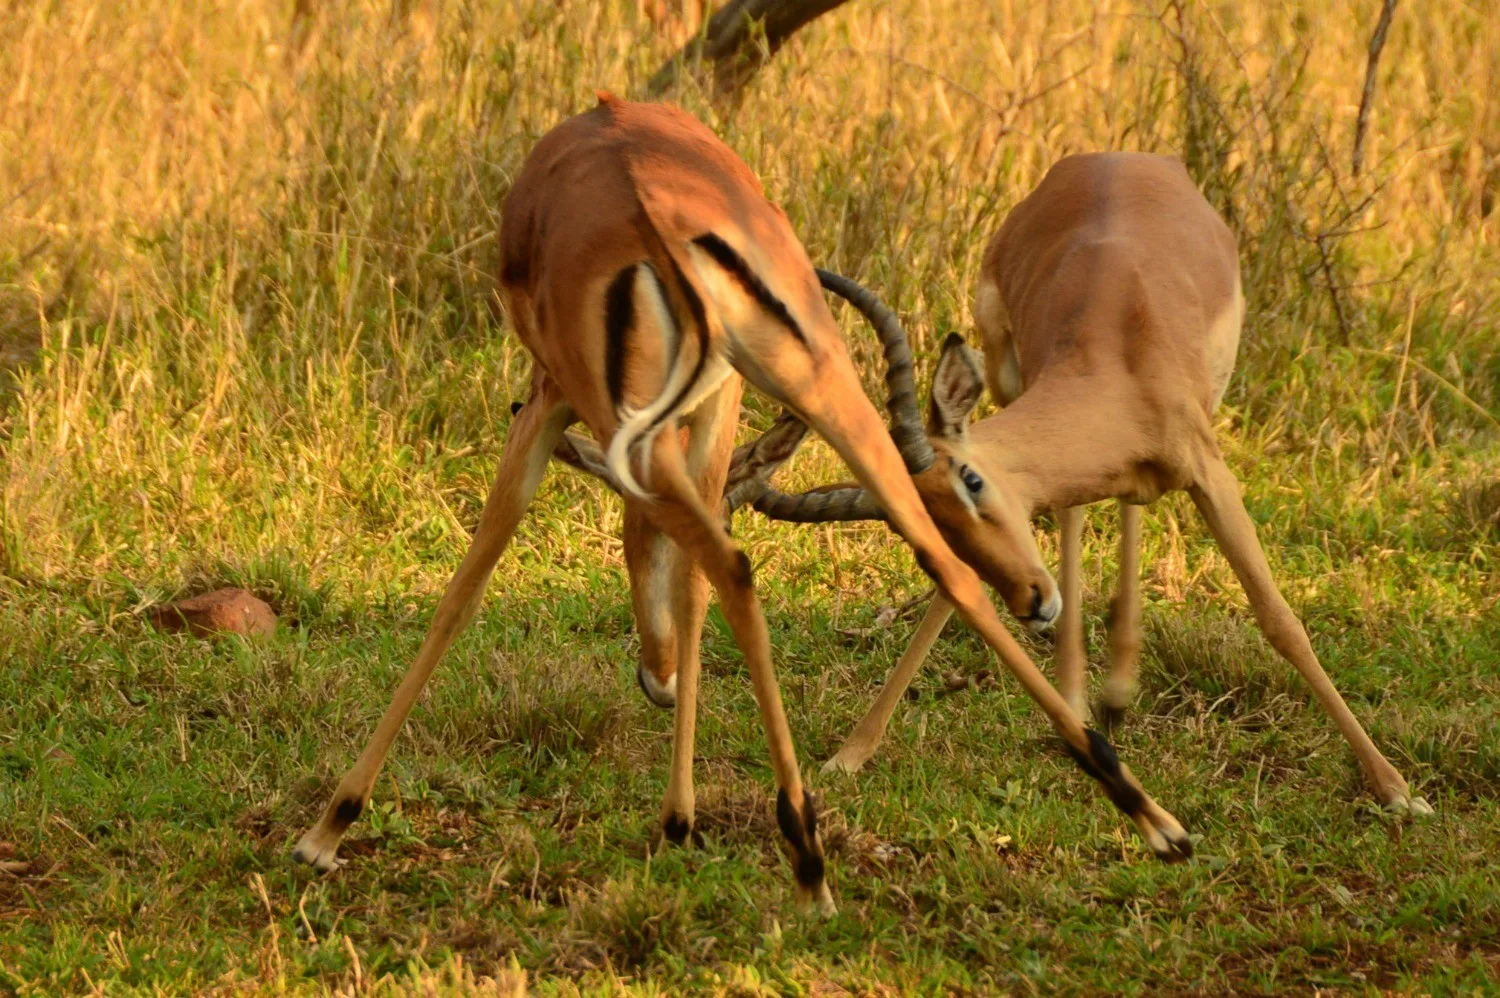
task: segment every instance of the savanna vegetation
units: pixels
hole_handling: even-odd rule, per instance
[[[1144,693],[1118,743],[1145,783],[1200,838],[1193,863],[1161,866],[1069,761],[1020,690],[1004,680],[950,692],[994,663],[954,625],[874,763],[857,777],[817,775],[911,634],[926,580],[882,526],[795,528],[741,514],[734,528],[756,562],[794,734],[824,811],[838,918],[799,920],[775,838],[769,772],[748,682],[722,619],[710,615],[698,750],[700,848],[652,850],[672,719],[638,695],[617,499],[597,483],[558,467],[498,570],[487,602],[406,727],[338,874],[320,878],[287,857],[388,701],[474,523],[528,364],[493,300],[495,232],[506,187],[535,138],[604,89],[637,94],[673,48],[626,0],[434,3],[421,30],[390,21],[385,0],[335,2],[296,29],[286,0],[42,0],[8,6],[0,23],[0,994],[506,993],[522,969],[534,994],[1491,993],[1500,968],[1500,49],[1488,0],[1430,0],[1398,6],[1379,69],[1359,171],[1351,161],[1375,0],[855,0],[809,25],[730,102],[713,103],[685,74],[668,94],[708,121],[763,177],[817,261],[876,288],[907,317],[925,373],[946,333],[970,328],[969,299],[985,240],[1052,162],[1069,151],[1122,147],[1177,153],[1239,236],[1250,316],[1219,430],[1283,587],[1354,710],[1437,815],[1397,819],[1374,806],[1339,735],[1256,632],[1237,584],[1184,496],[1168,497],[1146,514]],[[147,608],[221,583],[246,586],[274,604],[283,626],[262,642],[158,634]],[[1114,558],[1113,511],[1100,507],[1085,535],[1089,638],[1099,662]],[[791,485],[831,480],[838,464],[820,444],[805,448],[785,477]],[[873,395],[879,373],[873,336],[840,311]],[[750,396],[744,430],[767,426],[773,407]]]

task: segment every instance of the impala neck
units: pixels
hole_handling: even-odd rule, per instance
[[[1148,502],[1161,492],[1142,460],[1152,452],[1142,426],[1140,402],[1127,394],[1121,379],[1095,375],[1052,376],[1038,381],[1009,406],[969,427],[969,446],[983,450],[991,476],[1029,515],[1116,497]]]

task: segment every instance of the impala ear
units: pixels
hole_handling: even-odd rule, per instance
[[[966,344],[961,334],[949,334],[944,344],[932,385],[928,425],[929,435],[940,438],[962,436],[966,431],[968,419],[983,393],[983,382],[979,363],[975,354]]]

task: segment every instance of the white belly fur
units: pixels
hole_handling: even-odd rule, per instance
[[[1210,412],[1217,408],[1226,390],[1234,369],[1245,311],[1245,304],[1239,280],[1236,279],[1233,297],[1222,313],[1211,321],[1205,345],[1205,357],[1212,394]]]
[[[1008,314],[997,286],[988,280],[981,280],[977,290],[973,310],[980,333],[985,362],[985,373],[987,386],[997,404],[1008,405],[1021,395],[1023,387],[1018,358],[1011,335],[1011,327]]]

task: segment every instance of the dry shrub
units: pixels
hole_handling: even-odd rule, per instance
[[[613,745],[629,731],[628,708],[615,681],[615,671],[603,662],[553,659],[544,662],[530,661],[525,668],[514,658],[497,652],[489,656],[490,667],[462,687],[463,709],[454,713],[452,720],[458,738],[491,747],[496,744],[521,746],[535,754],[591,753]]]
[[[1197,609],[1170,613],[1153,611],[1145,614],[1145,638],[1142,660],[1142,677],[1147,689],[1160,690],[1168,702],[1191,700],[1230,715],[1244,716],[1269,707],[1279,698],[1306,699],[1307,689],[1289,666],[1276,656],[1252,621],[1231,618]]]
[[[1454,483],[1445,503],[1444,516],[1450,535],[1457,546],[1466,547],[1500,543],[1500,477],[1478,473],[1465,477]]]
[[[569,935],[556,958],[573,972],[607,966],[629,971],[648,965],[660,952],[694,958],[694,950],[705,940],[700,938],[701,922],[695,920],[685,890],[631,877],[622,881],[609,880],[596,890],[579,891],[568,901]]]

